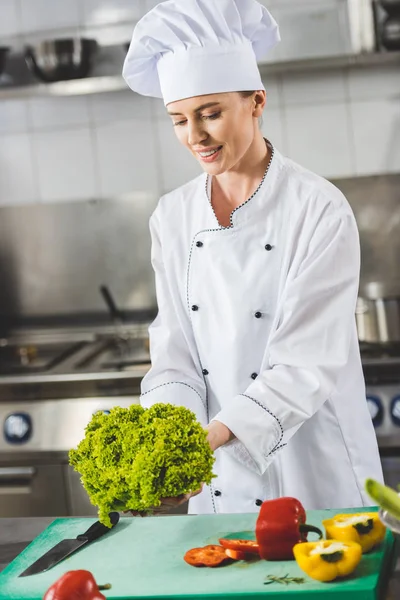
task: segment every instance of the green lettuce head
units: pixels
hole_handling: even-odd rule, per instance
[[[85,430],[85,438],[69,453],[70,463],[81,475],[81,480],[92,504],[99,507],[99,520],[111,528],[108,513],[113,510],[122,511],[128,510],[143,511],[160,505],[160,498],[174,497],[198,490],[203,482],[209,484],[213,478],[212,469],[215,460],[207,439],[207,433],[196,419],[195,414],[186,408],[169,404],[157,404],[146,410],[139,405],[133,405],[128,409],[116,407],[107,414],[100,412],[95,413]]]

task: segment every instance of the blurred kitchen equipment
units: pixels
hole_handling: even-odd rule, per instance
[[[393,51],[400,50],[400,14],[396,15],[390,16],[389,15],[382,25],[382,29],[381,38],[383,46],[388,50]]]
[[[94,56],[97,49],[97,43],[94,39],[78,38],[68,38],[64,39],[45,40],[35,45],[27,45],[25,51],[25,60],[30,70],[34,73],[37,78],[46,83],[81,78],[86,77],[91,71]]]
[[[2,74],[5,68],[6,61],[8,52],[9,52],[10,48],[1,46],[0,49],[0,75]]]
[[[380,0],[381,5],[387,13],[391,15],[400,14],[400,0]]]
[[[381,19],[379,36],[382,44],[387,50],[394,51],[400,49],[400,0],[380,0],[380,5],[387,14]]]
[[[125,352],[129,350],[129,336],[126,331],[124,325],[123,313],[118,309],[110,290],[106,285],[101,285],[99,289],[102,296],[107,306],[114,324],[115,330],[115,337],[118,344],[119,349],[121,358],[124,356]]]
[[[361,287],[356,309],[356,319],[359,341],[376,344],[400,343],[400,283],[395,282],[388,284],[377,282],[370,282]]]
[[[291,0],[280,0],[271,7],[273,14],[279,24],[282,41],[267,57],[266,63],[284,61],[305,60],[315,58],[356,55],[366,52],[374,52],[376,45],[373,8],[370,0],[303,0],[299,2]]]

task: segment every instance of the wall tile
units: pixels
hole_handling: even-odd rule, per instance
[[[144,13],[144,6],[142,0],[81,0],[83,3],[83,22],[87,25],[106,25],[123,21],[138,21]]]
[[[95,123],[102,123],[112,121],[139,119],[150,119],[151,115],[151,99],[134,93],[130,90],[111,93],[98,94],[94,95],[89,98],[92,118]]]
[[[20,28],[19,17],[17,4],[17,0],[1,0],[0,9],[1,16],[0,21],[0,37],[4,37],[18,35]]]
[[[144,0],[144,9],[146,13],[156,6],[158,4],[166,0]]]
[[[282,153],[284,154],[287,152],[286,145],[284,138],[284,134],[283,127],[281,110],[279,108],[273,109],[266,108],[268,109],[264,111],[263,120],[262,131],[264,136],[269,139],[274,146]]]
[[[350,104],[354,131],[357,175],[366,175],[393,172],[400,173],[400,103],[395,99],[382,99]]]
[[[152,191],[159,192],[158,173],[156,164],[154,140],[151,120],[133,120],[122,122],[115,122],[98,126],[95,131],[99,171],[101,196],[106,198],[126,194],[136,191]]]
[[[302,104],[317,104],[325,102],[331,103],[338,102],[344,102],[346,98],[346,88],[344,71],[337,70],[325,73],[321,71],[310,73],[291,73],[282,77],[282,99],[286,106]]]
[[[25,132],[28,126],[27,111],[27,104],[25,100],[21,99],[13,99],[11,100],[0,100],[0,134],[3,134],[17,132]]]
[[[33,134],[35,155],[39,177],[40,193],[41,200],[46,202],[76,200],[92,198],[96,195],[92,140],[89,128],[82,128],[61,131],[41,132]]]
[[[28,100],[28,104],[30,115],[31,126],[33,130],[51,129],[69,127],[69,126],[86,125],[89,117],[88,104],[88,98],[84,96],[73,96],[69,97],[44,97],[32,98]]]
[[[279,77],[275,76],[271,74],[272,75],[263,75],[263,83],[267,93],[267,108],[274,108],[280,106],[281,102],[281,88],[280,84]]]
[[[182,146],[176,137],[171,121],[167,119],[160,119],[157,123],[161,170],[162,189],[164,193],[172,190],[176,188],[195,177],[204,171],[194,156],[191,155],[187,149]]]
[[[370,69],[355,69],[350,71],[349,76],[349,92],[352,100],[366,100],[396,96],[400,104],[400,75],[398,65],[391,67],[381,67]]]
[[[315,105],[290,107],[286,108],[286,119],[288,142],[288,156],[305,167],[325,177],[343,177],[353,175],[353,158],[351,154],[351,144],[347,111],[347,106],[343,103],[333,104]]]
[[[78,28],[80,17],[80,8],[79,6],[80,0],[59,1],[55,0],[21,0],[22,32],[25,33],[74,27]],[[49,37],[55,37],[54,35]]]
[[[20,134],[8,135],[0,135],[0,205],[7,206],[18,204],[32,203],[37,201],[37,196],[32,161],[32,156],[29,136],[25,133]]]
[[[167,110],[162,99],[157,98],[153,98],[151,99],[152,107],[152,114],[157,117],[160,117],[164,119],[168,120],[169,118],[167,114]]]

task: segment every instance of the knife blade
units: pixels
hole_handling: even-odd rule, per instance
[[[48,570],[75,552],[83,546],[101,537],[111,530],[111,529],[97,521],[84,533],[79,535],[74,539],[65,539],[60,542],[42,556],[18,576],[23,577],[41,573]],[[113,529],[118,522],[120,517],[118,512],[113,512],[109,514]]]

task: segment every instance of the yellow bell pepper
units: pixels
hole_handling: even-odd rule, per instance
[[[350,541],[342,542],[335,540],[323,540],[316,542],[308,542],[296,544],[293,549],[294,556],[299,567],[310,577],[322,582],[327,582],[350,575],[356,568],[360,561],[362,556],[362,550],[360,544]]]
[[[333,539],[341,541],[352,541],[360,544],[363,552],[367,552],[380,543],[381,543],[385,536],[386,529],[380,520],[378,513],[374,512],[367,513],[347,514],[336,514],[333,518],[322,521],[325,530],[327,539]]]

